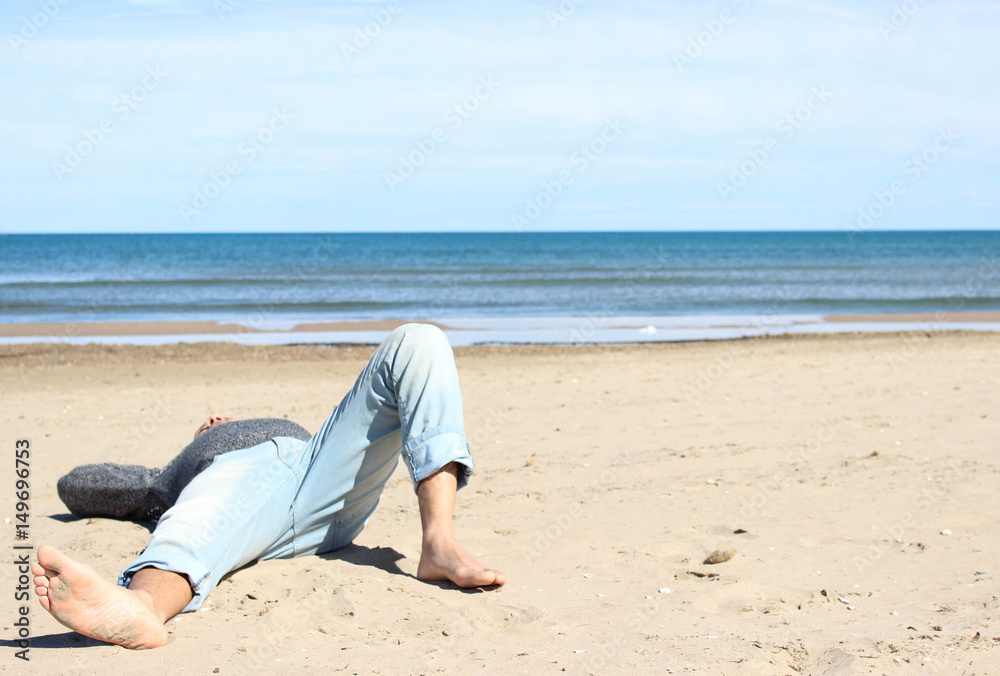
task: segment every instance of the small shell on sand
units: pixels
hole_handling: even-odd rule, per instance
[[[703,562],[705,564],[719,564],[728,561],[734,557],[737,551],[736,549],[728,549],[724,550],[716,550],[709,555]]]

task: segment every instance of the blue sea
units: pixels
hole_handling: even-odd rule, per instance
[[[579,327],[585,319],[597,329],[641,326],[650,337],[658,327],[725,326],[764,317],[788,319],[788,323],[842,313],[919,313],[1000,310],[1000,231],[954,231],[946,232],[616,233],[190,234],[7,235],[0,238],[0,323],[162,320],[207,320],[238,323],[260,329],[287,329],[299,322],[426,318],[461,327]]]

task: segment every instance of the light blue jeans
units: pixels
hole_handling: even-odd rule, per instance
[[[119,584],[126,587],[136,571],[151,567],[187,575],[195,595],[184,611],[196,610],[225,574],[253,561],[326,552],[349,544],[363,529],[377,505],[384,486],[402,455],[414,485],[454,460],[464,466],[458,484],[465,485],[474,467],[464,433],[461,394],[452,351],[442,331],[430,325],[408,324],[395,329],[379,347],[349,393],[308,443],[283,436],[247,449],[220,455],[182,491],[176,504],[162,515],[145,551],[121,573]]]

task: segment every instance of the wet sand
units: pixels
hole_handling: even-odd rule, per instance
[[[304,322],[285,328],[265,328],[239,324],[209,321],[137,321],[63,322],[43,323],[0,323],[0,337],[24,337],[71,338],[93,336],[141,336],[238,335],[258,333],[360,332],[389,331],[411,320],[399,319],[370,321]],[[1000,312],[939,312],[940,313],[860,314],[827,315],[822,320],[831,323],[917,323],[940,326],[944,330],[949,323],[1000,323]],[[446,321],[430,322],[443,328],[454,329]],[[643,328],[638,326],[627,328]]]

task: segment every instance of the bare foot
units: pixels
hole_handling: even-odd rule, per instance
[[[505,575],[498,571],[484,567],[463,547],[454,538],[441,538],[434,540],[425,539],[418,567],[417,578],[423,581],[436,581],[449,580],[460,587],[467,588],[505,584],[507,580]]]
[[[100,578],[91,566],[72,560],[54,547],[44,545],[38,549],[38,563],[33,565],[34,581],[41,605],[61,624],[83,635],[132,649],[146,649],[166,645],[167,631],[152,609],[152,598],[144,591],[128,590]]]

